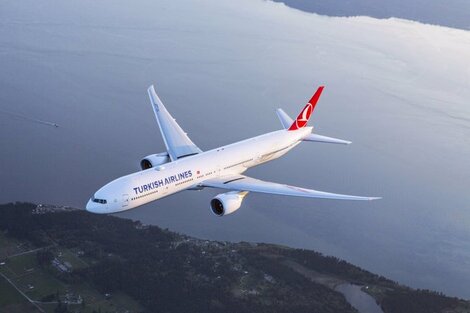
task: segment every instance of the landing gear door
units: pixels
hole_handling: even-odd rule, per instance
[[[123,194],[122,197],[122,206],[123,208],[129,206],[129,195],[127,194]]]

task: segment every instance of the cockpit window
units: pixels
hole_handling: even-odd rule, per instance
[[[92,197],[92,202],[103,204],[105,204],[108,202],[104,199],[99,199]]]

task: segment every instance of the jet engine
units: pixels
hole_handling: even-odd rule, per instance
[[[171,161],[169,156],[167,152],[163,152],[163,153],[154,154],[147,156],[140,161],[140,165],[142,170],[144,170],[158,166],[167,163]]]
[[[233,191],[225,193],[218,195],[211,200],[210,205],[211,210],[215,215],[220,216],[224,216],[232,213],[239,209],[241,205],[244,198],[248,193],[247,191],[237,192],[239,191]]]

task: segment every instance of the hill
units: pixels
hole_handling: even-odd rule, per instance
[[[470,303],[427,290],[414,290],[335,258],[324,256],[317,252],[266,244],[236,243],[200,240],[137,222],[111,216],[95,215],[71,208],[38,205],[28,203],[0,204],[0,312],[225,312],[358,312],[339,291],[338,286],[357,285],[374,298],[384,312],[470,312]]]

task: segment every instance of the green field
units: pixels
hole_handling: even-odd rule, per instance
[[[64,294],[67,286],[60,281],[48,273],[43,271],[36,271],[36,272],[23,276],[15,280],[16,285],[20,287],[31,299],[36,300],[41,300],[42,298],[51,294],[55,294],[58,292]],[[28,288],[28,285],[33,287],[32,289]]]
[[[0,308],[5,306],[7,305],[23,303],[28,303],[28,301],[7,281],[1,276],[0,277]]]
[[[16,274],[5,264],[6,265],[1,265],[0,268],[0,273],[2,273],[8,277],[11,278],[16,277]]]
[[[22,246],[20,242],[16,240],[11,238],[7,238],[1,231],[0,234],[0,261],[7,257],[7,256],[22,252],[23,251],[21,248]]]
[[[74,252],[70,250],[62,248],[59,248],[58,251],[61,255],[58,259],[63,262],[69,262],[72,266],[72,270],[80,269],[88,267],[88,264],[83,260],[79,257],[77,256],[76,252]]]
[[[110,311],[111,312],[121,313],[128,312],[139,312],[143,311],[142,306],[130,297],[125,294],[121,293],[115,293],[107,300],[104,295],[99,292],[94,288],[87,284],[81,284],[83,285],[74,286],[74,291],[82,296],[86,303],[86,308],[81,312],[86,313],[92,313],[94,310],[99,311],[100,308],[104,312]]]
[[[59,280],[59,272],[51,265],[45,268],[39,267],[36,251],[11,257],[16,254],[26,252],[26,249],[33,249],[29,245],[8,237],[0,232],[0,261],[6,263],[0,266],[0,272],[10,279],[14,284],[32,300],[40,301],[46,296],[59,294],[62,300],[67,292],[81,296],[85,304],[69,304],[69,310],[75,310],[85,313],[90,313],[94,311],[111,312],[138,312],[143,311],[142,306],[124,293],[115,293],[108,299],[93,286],[88,284],[68,284]],[[36,308],[7,281],[0,276],[0,313],[8,312],[15,313],[37,312]],[[62,246],[52,250],[56,258],[62,262],[69,262],[73,270],[83,269],[89,266],[87,262],[94,260],[85,260],[77,255],[78,249],[67,249]],[[54,313],[57,306],[57,303],[37,303],[46,312]]]
[[[34,271],[38,266],[38,265],[35,253],[27,253],[29,254],[25,254],[18,256],[17,256],[10,258],[6,261],[6,266],[16,274],[17,276],[27,274],[30,272]]]

